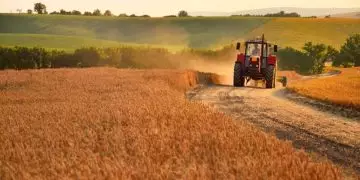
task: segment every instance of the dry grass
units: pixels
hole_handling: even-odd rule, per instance
[[[359,67],[355,68],[348,68],[338,69],[342,72],[340,75],[331,77],[318,78],[303,80],[290,84],[289,89],[306,96],[320,100],[328,102],[355,108],[360,109],[360,68]]]
[[[196,73],[187,71],[153,70],[142,71],[138,70],[121,70],[110,68],[94,68],[90,69],[70,69],[18,71],[0,71],[0,179],[117,179],[267,179],[341,179],[339,170],[327,163],[315,163],[303,152],[296,151],[291,145],[266,134],[244,122],[235,123],[227,116],[199,103],[186,101],[183,92],[198,82]]]

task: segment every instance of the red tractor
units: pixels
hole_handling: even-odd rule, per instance
[[[265,84],[267,88],[275,88],[276,78],[277,59],[273,52],[277,52],[277,45],[273,45],[269,43],[265,40],[263,34],[262,38],[258,38],[253,40],[249,40],[245,42],[245,53],[240,53],[237,55],[237,59],[235,63],[234,69],[233,84],[235,87],[242,87],[246,85],[251,79],[257,81],[262,80]],[[237,43],[236,49],[240,51],[240,43]]]

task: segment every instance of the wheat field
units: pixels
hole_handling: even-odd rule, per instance
[[[185,99],[184,92],[198,83],[201,78],[196,72],[175,70],[140,70],[105,68],[92,68],[86,69],[27,70],[23,71],[0,71],[0,179],[342,179],[340,171],[328,162],[313,162],[306,153],[294,149],[290,142],[284,142],[264,133],[245,122],[235,122],[229,117],[205,105]]]
[[[339,72],[340,70],[342,74],[331,77],[317,78],[301,80],[293,83],[289,85],[289,89],[302,95],[313,98],[319,100],[341,105],[355,108],[360,109],[360,70],[359,66],[354,68],[338,68]]]

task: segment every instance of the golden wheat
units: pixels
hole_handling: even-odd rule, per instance
[[[286,143],[264,133],[245,122],[234,122],[231,118],[204,105],[186,100],[183,92],[198,82],[196,73],[191,71],[161,70],[121,70],[113,68],[93,68],[89,69],[70,69],[15,71],[0,71],[0,179],[161,179],[331,179],[341,179],[339,170],[329,163],[315,163],[303,152],[296,151],[290,143]]]
[[[290,84],[289,89],[296,92],[309,97],[328,102],[356,108],[360,110],[360,68],[359,67],[355,68],[340,68],[341,74],[336,76],[330,77],[309,79],[298,81]]]

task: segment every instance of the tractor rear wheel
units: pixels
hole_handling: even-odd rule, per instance
[[[234,66],[234,72],[233,81],[233,85],[236,87],[243,87],[245,83],[244,70],[244,69],[241,63],[236,62]]]
[[[266,68],[265,72],[266,88],[275,88],[275,84],[276,72],[275,66],[271,65],[270,65]]]

